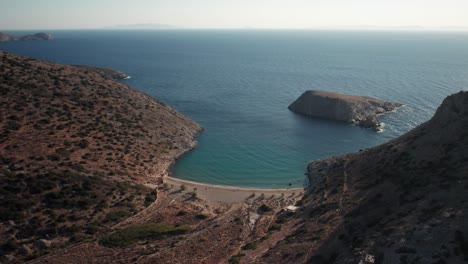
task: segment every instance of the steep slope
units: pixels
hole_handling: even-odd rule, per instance
[[[304,206],[302,213],[297,217],[302,219],[303,223],[296,233],[287,237],[260,258],[264,263],[358,263],[366,254],[373,255],[376,259],[376,263],[461,263],[468,260],[468,92],[461,92],[446,98],[432,119],[400,137],[385,144],[356,153],[312,162],[307,168],[312,187],[307,196],[302,202]]]
[[[194,137],[201,130],[200,126],[162,103],[111,79],[126,76],[116,71],[89,67],[61,65],[0,52],[0,256],[5,260],[16,260],[33,258],[71,242],[76,242],[93,236],[116,222],[137,212],[150,204],[156,198],[148,184],[157,184],[175,159],[195,145]]]

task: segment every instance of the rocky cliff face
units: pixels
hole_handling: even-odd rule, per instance
[[[15,37],[7,34],[5,33],[0,32],[0,42],[13,41],[23,41],[42,40],[52,40],[53,38],[51,34],[42,32],[31,35],[27,35],[19,37]]]
[[[304,223],[295,234],[288,237],[262,257],[266,263],[275,262],[280,255],[284,262],[305,263],[357,263],[368,254],[376,258],[376,263],[464,263],[468,258],[468,98],[468,92],[461,92],[446,98],[432,119],[404,135],[385,144],[360,152],[313,162],[308,166],[308,175],[312,184],[308,197],[304,201],[304,212],[298,217],[303,219]]]
[[[334,93],[330,92],[313,90],[310,90],[305,92],[294,102],[289,106],[289,109],[297,113],[308,116],[323,118],[340,121],[351,122],[363,127],[377,129],[380,125],[377,115],[394,110],[402,105],[398,103],[390,102],[385,101],[369,97],[361,96],[354,96]]]

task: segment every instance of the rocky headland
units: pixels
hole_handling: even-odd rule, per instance
[[[45,40],[53,40],[53,36],[51,34],[42,32],[31,35],[25,35],[20,37],[16,37],[2,32],[0,32],[0,42],[13,41],[26,41]]]
[[[381,124],[377,116],[384,113],[394,110],[403,105],[398,103],[385,101],[365,96],[357,96],[341,94],[331,92],[315,90],[309,90],[305,92],[295,101],[288,107],[293,112],[307,116],[316,117],[340,121],[351,122],[359,126],[367,128],[372,128],[378,130]]]
[[[468,92],[460,92],[446,98],[432,119],[400,137],[382,145],[355,153],[312,162],[308,167],[308,175],[312,187],[303,201],[304,211],[300,216],[304,222],[294,235],[287,237],[262,257],[264,263],[275,262],[280,255],[285,263],[358,263],[368,255],[374,256],[376,263],[466,263],[468,257]]]

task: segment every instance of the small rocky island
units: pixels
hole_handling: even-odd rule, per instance
[[[316,90],[309,90],[305,92],[295,101],[288,107],[293,112],[307,116],[323,118],[340,121],[352,122],[359,126],[367,128],[372,128],[375,130],[379,130],[381,124],[377,116],[384,113],[391,111],[403,105],[399,103],[385,101],[365,96],[356,96]]]
[[[0,33],[0,42],[17,41],[22,41],[41,40],[52,40],[53,38],[51,34],[42,32],[34,34],[35,35],[27,35],[19,37],[17,37],[1,32]]]

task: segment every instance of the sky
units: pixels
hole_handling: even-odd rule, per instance
[[[73,0],[0,0],[0,30],[57,29],[91,29],[110,28],[120,25],[149,24],[163,24],[178,28],[247,28],[292,29],[349,28],[413,28],[436,29],[457,29],[468,30],[468,0]]]

